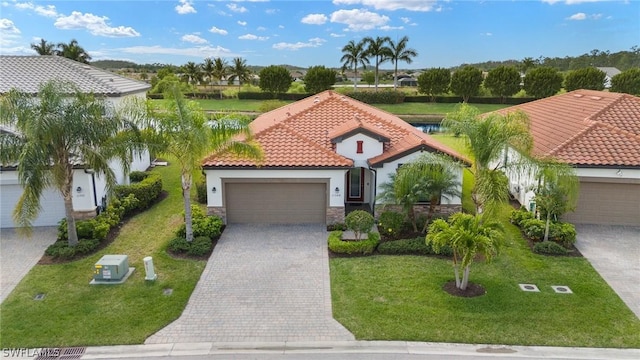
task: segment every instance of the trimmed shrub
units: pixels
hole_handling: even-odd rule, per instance
[[[545,223],[543,220],[533,219],[529,219],[522,222],[522,230],[525,235],[529,238],[535,241],[539,241],[543,239],[545,230]]]
[[[427,244],[424,237],[418,237],[413,239],[405,239],[390,241],[382,243],[378,246],[377,251],[382,254],[391,255],[437,255],[452,256],[453,253],[450,247],[447,246],[442,248],[439,253],[435,252],[430,244]]]
[[[212,240],[220,236],[224,225],[222,219],[217,216],[206,216],[202,210],[198,207],[192,207],[192,229],[194,238],[203,236]],[[175,232],[176,236],[186,238],[186,224],[182,223]]]
[[[569,252],[567,249],[555,242],[551,241],[544,241],[535,244],[533,248],[534,253],[540,254],[555,255],[565,255]]]
[[[139,182],[143,180],[147,177],[148,177],[150,173],[145,171],[134,171],[129,174],[129,178],[132,183]]]
[[[574,224],[558,222],[550,224],[549,234],[549,238],[567,248],[571,248],[576,241],[577,233]]]
[[[335,223],[327,225],[327,230],[329,231],[333,231],[338,230],[343,231],[347,230],[346,224],[342,223]]]
[[[368,212],[363,210],[356,210],[349,213],[345,218],[345,223],[348,229],[353,231],[357,240],[360,240],[361,234],[370,231],[374,224],[375,224],[375,220],[372,215]]]
[[[150,207],[155,202],[162,192],[162,180],[159,174],[149,173],[149,175],[142,180],[140,182],[128,185],[119,185],[114,188],[114,192],[117,198],[123,199],[132,193],[139,202],[137,206],[137,210],[144,210]]]
[[[519,227],[523,227],[522,226],[523,221],[527,220],[534,219],[534,214],[526,209],[525,207],[521,207],[520,209],[514,210],[511,212],[510,217],[510,222],[515,225]]]
[[[77,254],[88,254],[92,252],[97,249],[100,243],[100,241],[96,239],[82,239],[81,241],[80,239],[75,249],[75,250]]]
[[[342,231],[334,231],[329,234],[328,243],[328,247],[332,252],[340,254],[360,254],[365,255],[373,253],[379,243],[380,237],[379,233],[370,232],[368,235],[368,239],[356,241],[344,241],[341,239],[342,235]]]
[[[76,247],[70,247],[66,241],[58,241],[48,247],[45,251],[45,255],[52,256],[53,258],[68,259],[72,259],[76,254]]]
[[[169,250],[174,253],[185,253],[190,249],[190,245],[186,240],[184,237],[176,237],[169,242],[168,249]]]
[[[378,221],[378,226],[379,230],[387,236],[394,238],[403,230],[405,215],[394,211],[385,211],[380,214]]]
[[[206,254],[210,252],[212,248],[212,242],[210,238],[205,236],[198,236],[200,237],[195,237],[188,250],[187,249],[187,254],[193,256],[201,256]]]

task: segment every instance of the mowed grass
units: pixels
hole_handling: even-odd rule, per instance
[[[161,174],[168,197],[145,212],[129,220],[113,243],[98,253],[87,258],[69,263],[57,265],[36,265],[1,305],[0,348],[81,346],[125,344],[140,344],[149,336],[179,317],[185,306],[206,264],[202,261],[172,259],[164,250],[181,220],[183,205],[181,194],[179,169],[173,165],[152,170]],[[137,269],[123,285],[90,285],[94,265],[104,254],[125,254],[129,256],[129,264]],[[158,278],[155,282],[146,282],[143,259],[152,255]],[[46,297],[40,301],[33,300],[34,295],[44,293]],[[173,294],[169,296],[163,295],[164,288],[173,288]]]
[[[391,113],[398,115],[446,115],[447,113],[454,112],[455,108],[458,104],[452,103],[402,103],[400,104],[372,104],[374,106]],[[216,99],[200,99],[196,101],[204,111],[215,111],[260,112],[260,107],[264,100]],[[476,107],[482,112],[487,112],[497,110],[506,107],[506,105],[488,104],[470,104]],[[287,103],[292,103],[292,101],[283,101]],[[160,102],[165,100],[153,100]]]
[[[482,285],[486,290],[486,295],[474,298],[461,298],[450,295],[441,288],[447,282],[453,280],[453,271],[450,260],[429,257],[409,256],[378,256],[355,258],[334,258],[330,261],[333,307],[334,317],[360,340],[393,340],[493,344],[628,348],[640,348],[640,321],[584,258],[568,257],[549,257],[533,254],[515,226],[503,220],[508,236],[501,254],[491,263],[478,262],[471,265],[470,281]],[[518,283],[534,283],[542,290],[538,293],[524,292],[519,289]],[[552,291],[551,285],[565,285],[570,287],[574,294],[557,294]],[[506,216],[508,205],[502,218]]]

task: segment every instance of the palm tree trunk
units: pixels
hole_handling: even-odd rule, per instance
[[[354,67],[354,91],[357,91],[357,63]]]
[[[470,265],[467,265],[464,269],[463,276],[460,288],[462,290],[466,290],[468,283],[470,269]]]
[[[378,66],[379,68],[378,60],[378,56],[376,56],[376,60],[375,75],[375,90],[377,93],[378,89]]]
[[[454,250],[453,259],[453,265],[454,269],[455,281],[456,288],[460,288],[461,283],[458,265],[457,260],[457,256]]]
[[[397,62],[396,60],[394,67],[394,91],[397,90]]]
[[[427,232],[428,226],[430,223],[432,218],[435,211],[435,202],[433,197],[432,199],[430,199],[429,209],[425,223],[422,232],[425,233]]]
[[[183,201],[184,203],[185,216],[186,238],[187,242],[192,242],[193,240],[192,215],[190,203],[190,195],[191,181],[191,177],[183,174],[182,177]]]
[[[64,195],[65,216],[66,218],[67,224],[68,242],[69,246],[76,246],[78,243],[78,237],[76,228],[75,219],[73,215],[73,208],[71,192],[67,190],[67,194]]]

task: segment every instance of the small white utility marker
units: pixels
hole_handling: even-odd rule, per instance
[[[540,292],[539,288],[536,285],[532,284],[519,284],[519,286],[522,291],[529,292]]]
[[[557,293],[571,294],[573,293],[569,287],[567,286],[551,286],[553,290]]]
[[[117,280],[96,280],[94,279],[90,281],[90,285],[110,285],[121,284],[125,282],[131,274],[135,271],[135,267],[129,267],[127,272],[122,279],[115,281]]]

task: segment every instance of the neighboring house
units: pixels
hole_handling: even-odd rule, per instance
[[[640,98],[626,94],[587,90],[577,90],[571,92],[507,108],[498,112],[504,113],[516,110],[522,110],[527,114],[531,122],[531,131],[534,141],[533,154],[539,157],[552,157],[575,167],[580,181],[580,190],[576,211],[566,214],[562,219],[574,223],[581,223],[640,226]],[[510,177],[512,193],[522,205],[530,207],[534,194],[531,189],[535,182],[530,178],[513,174]],[[516,161],[517,155],[511,152],[507,161]]]
[[[290,75],[292,78],[294,82],[303,82],[304,80],[304,76],[306,75],[306,71],[300,70],[290,70]]]
[[[263,114],[250,123],[254,139],[264,150],[264,161],[260,164],[230,155],[211,155],[203,161],[203,170],[206,175],[209,213],[219,215],[228,223],[330,223],[342,222],[348,207],[363,208],[372,212],[376,209],[376,197],[380,191],[380,185],[389,180],[389,174],[395,173],[400,165],[414,160],[424,152],[441,152],[468,163],[461,155],[439,143],[396,116],[332,91],[326,91]],[[448,211],[461,210],[461,198],[442,199],[442,205],[448,205]],[[462,169],[456,176],[462,184]]]
[[[127,97],[135,97],[146,98],[146,91],[150,88],[149,84],[120,76],[116,74],[58,56],[0,56],[0,96],[14,88],[36,95],[41,84],[54,79],[72,82],[82,91],[102,96],[116,107]],[[73,188],[73,205],[75,213],[79,217],[96,215],[96,209],[104,203],[107,194],[104,177],[82,167],[82,160],[78,158],[78,166],[74,171]],[[15,227],[12,217],[12,213],[24,188],[19,184],[15,164],[0,165],[0,228]],[[64,206],[62,197],[57,189],[46,189],[41,199],[41,211],[37,219],[33,222],[33,226],[54,226],[64,217]],[[149,153],[145,152],[134,157],[134,161],[130,166],[131,171],[146,170],[150,164]],[[113,161],[111,165],[115,173],[117,182],[123,184],[128,183],[128,176],[117,161]],[[11,129],[2,128],[0,131],[11,133]]]
[[[404,86],[413,87],[417,87],[418,85],[417,79],[409,77],[410,78],[402,78],[399,80],[398,81],[398,86]]]
[[[596,68],[602,71],[606,74],[605,79],[604,85],[605,89],[609,89],[611,86],[611,79],[616,75],[621,73],[622,72],[618,69],[614,67],[598,67]]]

